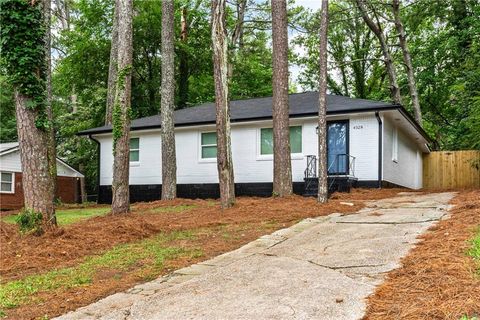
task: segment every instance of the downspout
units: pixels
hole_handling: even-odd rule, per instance
[[[382,141],[383,133],[383,124],[381,118],[379,114],[379,111],[375,111],[375,116],[378,122],[378,173],[378,189],[382,188],[382,165],[383,161],[382,157],[383,153],[383,145]]]
[[[100,193],[100,165],[101,161],[100,156],[101,146],[100,142],[91,135],[88,135],[89,138],[97,144],[97,180],[97,202],[98,204]]]

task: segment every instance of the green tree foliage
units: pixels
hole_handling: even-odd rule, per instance
[[[97,167],[97,147],[94,142],[76,135],[80,130],[103,125],[104,121],[107,90],[108,68],[113,17],[113,0],[69,0],[69,29],[60,29],[60,24],[54,21],[53,58],[53,109],[58,148],[58,155],[76,168],[82,166],[86,178],[88,194],[93,194],[97,183],[96,171]],[[187,106],[193,105],[214,100],[214,91],[210,20],[210,3],[205,1],[182,1],[175,1],[175,61],[178,74],[179,54],[184,53],[188,63],[188,80],[189,84]],[[134,53],[132,71],[132,118],[148,116],[158,114],[160,106],[161,54],[161,1],[134,1]],[[271,95],[271,51],[269,47],[270,35],[264,27],[266,22],[256,22],[256,10],[250,10],[247,17],[253,22],[246,22],[243,37],[243,47],[235,50],[235,59],[232,63],[231,98],[236,99]],[[4,67],[0,79],[1,89],[0,93],[1,115],[0,137],[1,141],[10,141],[16,139],[15,114],[12,88],[5,82],[7,73]],[[180,41],[180,17],[183,6],[187,12],[188,35],[186,43]],[[227,27],[230,35],[235,25],[235,11],[233,6],[228,9]],[[23,0],[6,1],[16,3],[27,3]],[[180,95],[177,88],[176,102]],[[265,19],[262,13],[261,19]]]
[[[365,24],[355,5],[350,0],[336,0],[329,3],[330,19],[328,39],[329,55],[329,69],[328,84],[330,93],[360,98],[366,98],[382,100],[389,99],[388,83],[386,83],[386,76],[381,58],[381,52],[373,34]],[[319,26],[319,12],[305,11],[299,23],[304,31],[294,38],[293,43],[304,50],[307,54],[298,54],[294,56],[294,62],[304,67],[298,83],[309,90],[315,90],[318,84],[319,38],[318,34]]]
[[[26,107],[36,111],[36,119],[35,124],[38,129],[47,129],[50,125],[47,117],[46,108],[46,87],[47,67],[45,57],[45,42],[43,41],[45,32],[45,27],[43,13],[43,8],[40,2],[30,4],[27,0],[11,0],[0,2],[0,46],[2,54],[1,62],[6,75],[7,82],[21,94],[31,98]],[[32,28],[32,26],[41,26],[37,27]]]
[[[479,58],[480,10],[480,2],[473,0],[449,0],[439,2],[433,6],[427,1],[419,1],[404,12],[407,29],[410,38],[413,61],[416,72],[421,105],[424,111],[425,125],[432,136],[436,138],[439,147],[445,149],[461,149],[480,148],[479,138],[480,134],[479,119],[480,62]]]
[[[413,62],[421,106],[424,114],[424,126],[436,143],[434,147],[448,150],[480,148],[480,109],[479,105],[480,75],[479,43],[480,25],[480,2],[473,0],[450,0],[438,1],[416,0],[402,7],[402,17],[406,30]],[[378,47],[378,43],[363,22],[352,0],[332,0],[330,5],[331,11],[331,20],[329,32],[329,92],[355,97],[383,100],[389,100],[385,69]],[[295,57],[295,62],[305,68],[300,77],[300,83],[304,88],[315,89],[318,75],[318,12],[305,12],[299,23],[305,31],[294,39],[294,43],[304,49],[306,53]],[[392,48],[405,107],[410,110],[410,100],[406,75],[404,71],[401,52],[396,47],[397,35],[391,20],[391,1],[369,1],[373,4],[384,29],[387,33]]]
[[[402,20],[406,29],[424,116],[424,126],[441,149],[461,149],[480,148],[480,21],[480,5],[478,0],[415,0],[401,7]],[[54,21],[53,56],[53,109],[59,156],[75,167],[83,166],[89,193],[93,193],[97,182],[97,151],[95,142],[75,135],[79,131],[104,124],[113,9],[113,0],[74,0],[68,2],[70,12],[69,29],[59,29],[60,24]],[[361,98],[389,100],[388,81],[377,41],[362,20],[352,0],[330,0],[329,54],[329,92]],[[183,54],[188,62],[188,87],[186,107],[214,100],[214,89],[210,21],[210,3],[206,1],[175,0],[175,46],[176,80],[179,73],[179,57]],[[232,73],[230,82],[231,100],[271,95],[272,62],[271,57],[270,7],[267,1],[248,1],[241,46],[230,46]],[[157,114],[160,106],[161,46],[161,3],[157,1],[135,1],[134,34],[134,53],[132,73],[132,118]],[[315,90],[318,82],[318,12],[311,12],[289,1],[289,25],[295,36],[291,38],[291,44],[302,48],[302,55],[291,47],[291,62],[304,67],[298,83],[304,89]],[[0,71],[0,138],[2,142],[16,140],[15,109],[13,101],[13,87],[6,81],[19,67],[6,68],[7,56],[3,50],[1,58],[3,67]],[[407,108],[410,103],[406,76],[403,70],[401,53],[395,46],[397,40],[393,25],[384,18],[391,17],[390,1],[372,1],[380,15],[392,47],[403,97]],[[227,9],[227,29],[230,38],[236,25],[236,7],[230,4]],[[187,9],[188,38],[184,43],[180,38],[181,8]],[[3,1],[2,5],[22,5],[24,0]],[[25,47],[18,45],[11,47],[22,51]],[[175,101],[179,102],[178,84]],[[2,32],[9,34],[2,22]],[[2,19],[15,18],[3,14]]]
[[[0,136],[1,142],[8,142],[15,141],[17,138],[16,126],[15,113],[15,105],[13,97],[13,90],[10,84],[6,81],[5,77],[0,75]]]

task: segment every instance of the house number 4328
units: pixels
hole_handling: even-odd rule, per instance
[[[354,125],[353,128],[354,129],[358,130],[363,129],[363,125]]]

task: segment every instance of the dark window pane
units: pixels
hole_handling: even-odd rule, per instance
[[[217,144],[216,133],[214,132],[209,132],[207,133],[202,133],[201,136],[201,144],[204,145],[215,145]]]
[[[14,174],[10,173],[1,173],[1,181],[4,182],[12,182],[12,175]]]
[[[130,149],[139,149],[139,138],[131,138],[130,141]]]
[[[139,161],[139,151],[137,150],[135,151],[130,151],[130,160],[131,162],[135,162]]]
[[[202,148],[202,158],[205,159],[212,158],[216,158],[217,156],[217,147],[215,146],[205,146],[203,147]]]

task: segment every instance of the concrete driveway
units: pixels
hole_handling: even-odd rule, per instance
[[[399,261],[416,242],[417,236],[425,231],[437,221],[445,217],[449,208],[448,202],[455,195],[451,193],[422,194],[418,193],[401,193],[397,197],[370,202],[367,207],[356,214],[343,216],[339,214],[305,220],[291,227],[260,238],[239,249],[177,271],[170,275],[111,296],[58,318],[63,319],[336,319],[361,319],[365,310],[365,299],[382,280],[385,273],[399,266]]]

